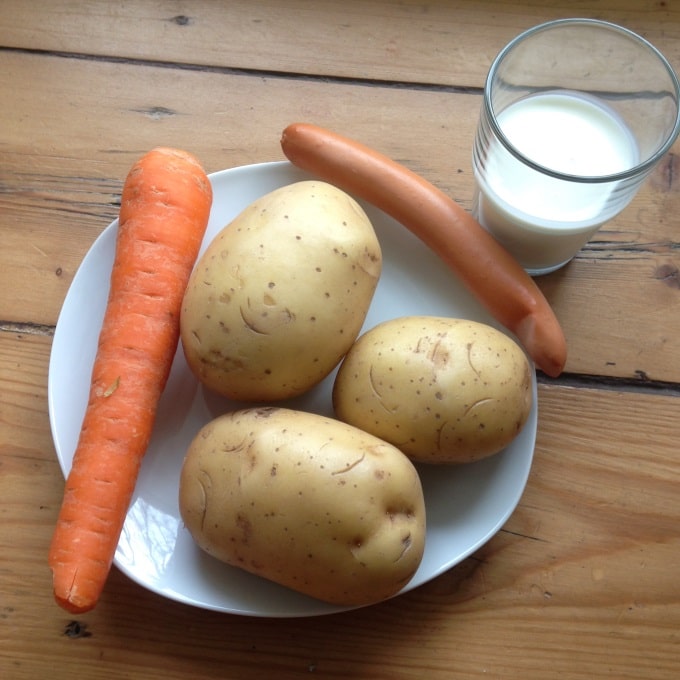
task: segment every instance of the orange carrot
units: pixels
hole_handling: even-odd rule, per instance
[[[118,233],[108,301],[99,338],[87,407],[48,557],[56,601],[69,612],[82,613],[95,607],[108,575],[138,475],[139,468],[150,439],[160,396],[165,386],[178,344],[181,302],[207,226],[212,200],[212,185],[195,157],[179,149],[155,148],[137,161],[127,176],[122,193]]]

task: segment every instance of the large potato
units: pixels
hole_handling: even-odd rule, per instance
[[[243,401],[276,400],[300,395],[326,377],[346,353],[361,329],[381,272],[382,257],[377,237],[365,212],[347,193],[321,181],[305,181],[282,187],[255,201],[213,239],[197,264],[187,288],[181,313],[181,340],[188,365],[205,385],[224,396]]]
[[[333,390],[333,403],[337,417],[394,444],[413,460],[421,462],[456,463],[471,462],[496,453],[509,444],[519,433],[527,420],[533,397],[530,365],[523,351],[510,337],[487,325],[460,319],[415,316],[395,319],[380,324],[360,337],[345,358],[336,377]]]
[[[231,412],[210,422],[197,434],[187,453],[181,473],[179,499],[182,519],[198,545],[210,554],[223,561],[322,600],[341,605],[364,605],[388,598],[404,587],[414,574],[422,558],[425,538],[425,509],[420,480],[412,463],[396,448],[342,422],[309,413],[273,407],[264,407]]]

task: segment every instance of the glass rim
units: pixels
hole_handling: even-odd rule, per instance
[[[566,181],[585,183],[608,183],[623,180],[649,172],[669,150],[680,133],[680,82],[676,73],[668,60],[653,44],[632,30],[608,21],[588,18],[564,18],[541,23],[526,30],[514,37],[498,54],[493,61],[485,82],[483,97],[483,105],[487,113],[489,122],[495,135],[508,151],[522,163],[543,174]],[[492,82],[499,67],[514,46],[537,33],[556,27],[566,25],[587,25],[602,28],[625,35],[646,48],[657,58],[666,71],[675,92],[676,113],[674,124],[664,143],[650,157],[626,170],[608,175],[575,175],[554,170],[540,164],[527,157],[509,141],[498,123],[489,94]]]

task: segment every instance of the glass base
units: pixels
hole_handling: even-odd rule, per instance
[[[553,272],[558,270],[563,267],[571,261],[574,258],[572,257],[556,265],[551,265],[547,267],[540,268],[526,267],[522,266],[528,274],[533,277],[545,275]]]

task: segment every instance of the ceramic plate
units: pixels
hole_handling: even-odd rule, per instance
[[[180,521],[177,496],[179,472],[187,446],[199,428],[209,420],[236,405],[205,391],[191,374],[179,349],[160,405],[155,431],[144,462],[115,556],[115,565],[145,588],[166,597],[202,608],[244,615],[275,617],[293,617],[325,614],[342,610],[220,563],[198,549]],[[428,525],[425,554],[418,571],[403,592],[417,587],[452,567],[483,545],[501,528],[516,506],[525,487],[532,461],[537,423],[535,374],[533,378],[534,405],[527,423],[517,439],[502,452],[486,460],[461,467],[421,467]],[[118,222],[114,222],[97,238],[78,270],[64,302],[56,328],[50,360],[48,389],[50,420],[57,455],[64,474],[69,471],[88,395],[91,369],[106,301]],[[365,330],[381,321],[401,315],[426,314],[468,318],[496,325],[449,271],[420,241],[382,212],[364,204],[380,240],[384,259],[383,272],[365,323]],[[236,168],[211,174],[215,199],[203,247],[248,204],[265,193],[308,176],[285,161]],[[331,389],[334,373],[319,386],[301,398],[281,404],[332,416]]]

